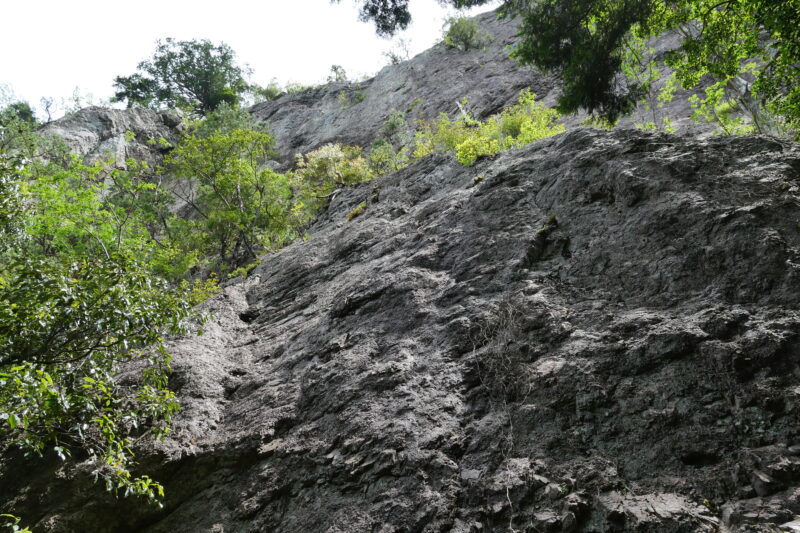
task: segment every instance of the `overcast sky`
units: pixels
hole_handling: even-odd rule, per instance
[[[266,85],[274,78],[282,85],[288,82],[310,84],[323,82],[333,64],[342,65],[350,78],[376,72],[388,62],[383,53],[393,48],[394,41],[376,37],[372,25],[357,21],[357,6],[354,0],[342,0],[340,4],[331,5],[328,0],[134,0],[123,2],[112,0],[7,0],[0,10],[4,21],[0,39],[0,85],[10,85],[17,97],[37,106],[42,96],[55,98],[57,102],[70,96],[77,86],[83,95],[92,94],[95,103],[113,95],[112,83],[115,76],[133,74],[138,62],[152,55],[156,39],[170,37],[182,40],[207,38],[216,43],[225,42],[236,51],[239,62],[248,64],[254,70],[253,81]],[[412,0],[413,27],[400,36],[410,41],[412,56],[431,46],[440,36],[444,18],[450,13],[434,0]],[[473,14],[493,9],[489,6],[468,11]]]

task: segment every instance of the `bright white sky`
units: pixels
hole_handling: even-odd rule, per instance
[[[182,40],[207,38],[216,43],[225,42],[235,50],[240,64],[247,63],[254,71],[252,80],[265,86],[274,78],[282,85],[291,82],[310,84],[324,82],[333,64],[342,65],[350,78],[376,72],[388,62],[382,53],[394,47],[393,41],[377,38],[372,25],[358,22],[356,0],[344,0],[333,6],[326,0],[113,0],[6,0],[0,9],[4,22],[0,38],[0,86],[8,85],[18,98],[37,106],[41,97],[53,97],[57,103],[71,96],[77,86],[83,95],[91,94],[96,103],[113,95],[112,81],[115,76],[134,74],[138,62],[151,56],[157,39],[171,37]],[[401,36],[410,42],[411,56],[428,48],[440,37],[443,20],[450,12],[433,0],[411,0],[413,26]],[[492,9],[495,4],[467,12],[474,14]]]

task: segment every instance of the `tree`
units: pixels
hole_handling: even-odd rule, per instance
[[[157,435],[166,432],[177,404],[167,385],[170,358],[162,343],[166,335],[184,333],[183,323],[194,301],[189,286],[169,287],[136,258],[140,250],[110,247],[111,242],[122,242],[105,231],[112,227],[101,204],[92,199],[92,191],[82,196],[59,197],[68,183],[87,184],[75,178],[76,170],[49,165],[32,172],[33,161],[0,152],[0,380],[0,446],[14,445],[29,454],[55,454],[65,461],[77,450],[92,462],[96,477],[103,480],[110,491],[142,496],[155,502],[164,494],[160,485],[146,475],[133,476],[133,440],[148,430]],[[86,208],[83,220],[59,220],[62,214],[78,216]],[[95,242],[104,252],[84,248],[88,242]],[[66,207],[75,198],[81,201],[73,209]],[[126,369],[125,380],[120,379],[120,370]]]
[[[3,109],[0,113],[0,125],[5,125],[12,121],[18,121],[29,124],[32,126],[38,125],[35,112],[31,106],[26,102],[14,102]]]
[[[216,254],[222,267],[237,267],[256,259],[259,252],[286,242],[292,231],[292,192],[288,177],[275,172],[265,164],[272,152],[273,138],[271,134],[241,129],[211,133],[204,138],[189,136],[168,155],[164,165],[170,172],[168,180],[173,194],[192,209],[193,217],[186,220],[174,218],[172,232],[179,244],[193,250],[199,250],[203,256]]]
[[[633,40],[656,36],[668,31],[678,32],[682,38],[680,45],[666,53],[665,63],[676,70],[677,78],[684,88],[693,88],[710,80],[715,85],[705,99],[706,106],[722,106],[724,99],[752,112],[756,127],[760,127],[758,113],[764,109],[779,117],[783,126],[797,130],[800,126],[800,36],[800,0],[538,0],[504,0],[500,8],[501,17],[519,17],[519,41],[512,55],[520,61],[560,75],[562,92],[558,103],[559,111],[568,113],[582,109],[612,120],[631,111],[643,93],[644,87],[622,76],[625,51]],[[361,18],[374,20],[379,34],[389,34],[406,27],[410,19],[407,0],[363,0]],[[444,4],[459,8],[488,4],[492,0],[440,0]]]
[[[151,58],[138,63],[139,72],[129,76],[117,76],[113,84],[117,90],[111,101],[121,102],[126,101],[129,108],[138,105],[152,107],[168,106],[188,108],[203,116],[223,104],[236,105],[240,96],[249,89],[247,78],[250,73],[249,69],[238,66],[235,61],[235,52],[226,44],[215,45],[208,40],[177,41],[171,38],[157,41],[156,49]]]
[[[17,101],[4,106],[0,107],[0,150],[20,150],[30,143],[30,139],[34,131],[39,125],[34,111],[29,104],[25,102]]]
[[[348,78],[345,69],[341,66],[335,64],[331,66],[330,73],[327,78],[327,83],[348,83]]]
[[[465,17],[448,17],[443,28],[444,32],[443,42],[450,47],[466,51],[472,48],[479,49],[485,47],[491,40],[490,36],[479,28],[477,22],[472,19]]]
[[[184,332],[180,322],[189,314],[189,306],[179,292],[154,279],[130,258],[116,256],[109,259],[85,259],[75,262],[17,257],[6,261],[0,279],[0,440],[37,454],[54,453],[64,459],[79,447],[94,462],[95,472],[111,491],[123,490],[155,501],[164,495],[161,486],[147,476],[133,477],[132,439],[148,426],[157,434],[167,431],[171,416],[177,408],[173,393],[167,387],[169,356],[161,344],[164,335]],[[119,375],[122,366],[137,358],[148,363],[134,366],[137,376],[120,383]]]

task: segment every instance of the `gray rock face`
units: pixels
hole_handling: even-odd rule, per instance
[[[382,125],[393,111],[404,111],[409,127],[413,127],[418,120],[433,120],[442,112],[454,117],[459,113],[458,102],[467,97],[469,111],[477,118],[484,119],[515,103],[521,90],[530,89],[545,105],[554,106],[560,91],[555,77],[544,75],[534,68],[523,66],[509,58],[507,46],[516,42],[517,19],[497,20],[495,11],[475,18],[483,32],[491,36],[491,41],[484,49],[463,51],[438,44],[408,61],[383,68],[375,77],[362,82],[331,84],[255,105],[251,111],[257,119],[268,122],[277,139],[276,149],[288,167],[293,163],[295,155],[308,152],[324,144],[333,142],[368,147],[376,140],[384,136]],[[691,134],[707,134],[714,128],[690,120],[692,110],[687,100],[691,92],[678,88],[672,101],[659,108],[648,110],[641,104],[631,116],[621,119],[619,125],[625,127],[669,116],[676,131]],[[666,35],[651,42],[657,55],[678,44],[677,36]],[[583,113],[563,117],[562,122],[569,128],[577,127],[588,117]]]
[[[284,96],[275,101],[258,104],[250,110],[260,120],[267,121],[277,138],[277,150],[290,165],[295,154],[306,153],[326,143],[335,142],[366,147],[382,136],[383,124],[393,110],[405,112],[410,127],[419,119],[433,119],[443,112],[454,115],[458,112],[457,102],[466,97],[475,116],[484,118],[516,102],[521,89],[529,88],[543,98],[552,92],[555,86],[554,80],[509,59],[505,46],[513,42],[516,25],[514,21],[497,21],[494,12],[476,17],[481,29],[493,37],[484,50],[461,51],[439,44],[408,61],[382,69],[375,77],[363,82],[337,83],[304,92]]]
[[[206,306],[215,316],[204,335],[174,341],[174,385],[184,406],[171,438],[141,450],[142,466],[165,484],[168,494],[163,512],[110,498],[75,472],[40,474],[23,461],[3,465],[0,492],[42,531],[149,532],[449,532],[512,531],[660,532],[767,531],[800,515],[800,313],[796,307],[800,296],[800,147],[761,138],[717,138],[700,142],[670,135],[579,129],[464,168],[446,156],[430,156],[399,172],[339,193],[310,232],[310,239],[267,257],[250,278],[229,286]],[[369,206],[349,223],[346,214],[363,201]]]
[[[182,127],[182,120],[179,114],[173,111],[157,111],[145,108],[139,108],[120,110],[92,106],[46,125],[38,131],[42,135],[55,135],[62,138],[72,152],[81,156],[88,162],[111,158],[119,165],[123,165],[129,157],[155,165],[170,148],[161,139],[174,146]],[[133,132],[132,138],[128,132]]]
[[[475,17],[482,31],[491,36],[490,42],[482,49],[463,51],[439,44],[407,61],[385,67],[374,77],[361,82],[333,83],[255,105],[250,110],[258,120],[266,122],[276,137],[276,146],[283,168],[293,166],[296,154],[303,154],[331,142],[368,147],[376,140],[385,136],[384,123],[393,111],[404,112],[410,133],[418,120],[433,120],[441,113],[457,116],[461,100],[467,98],[467,109],[477,118],[484,119],[515,103],[522,89],[530,89],[547,105],[554,106],[559,92],[555,78],[509,59],[507,46],[516,42],[517,20],[497,20],[495,12]],[[130,156],[155,165],[169,148],[153,142],[163,138],[174,145],[182,129],[180,115],[170,111],[161,112],[142,108],[122,110],[90,107],[45,126],[41,133],[61,135],[72,150],[91,161],[111,156],[121,165]],[[668,115],[679,132],[693,134],[709,133],[713,127],[695,123],[689,118],[692,112],[687,100],[689,94],[679,88],[673,101],[654,111],[656,115]],[[626,127],[654,119],[653,113],[640,106],[634,114],[621,120],[619,125]],[[663,36],[652,43],[658,55],[676,44],[676,36]],[[579,114],[563,117],[562,122],[569,128],[578,127],[586,118],[586,114]],[[130,143],[125,140],[126,131],[132,131],[137,135]]]

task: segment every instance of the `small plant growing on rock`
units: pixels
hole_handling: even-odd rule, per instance
[[[407,166],[410,162],[410,158],[408,149],[404,147],[397,149],[390,142],[385,139],[379,139],[372,144],[369,155],[369,167],[378,175],[396,171]]]
[[[295,193],[295,206],[298,214],[307,217],[315,212],[333,197],[342,186],[370,180],[377,177],[360,147],[344,146],[337,144],[328,144],[307,154],[298,156],[296,163],[297,169],[292,173],[293,189]]]
[[[348,221],[350,221],[362,214],[366,210],[367,204],[366,202],[363,202],[346,214]]]
[[[506,403],[524,401],[530,392],[530,385],[525,376],[524,367],[526,360],[524,352],[517,342],[519,330],[524,320],[524,309],[519,305],[511,301],[505,301],[500,303],[494,316],[483,325],[478,333],[473,336],[475,362],[481,384],[491,398]]]
[[[366,97],[364,93],[360,91],[356,91],[350,95],[347,90],[342,90],[337,94],[337,99],[341,106],[346,109],[354,106],[364,101]]]
[[[0,514],[0,520],[3,520],[5,523],[0,524],[5,532],[6,531],[17,533],[31,533],[31,530],[29,528],[20,526],[19,524],[21,520],[20,518],[13,515],[7,514]]]

